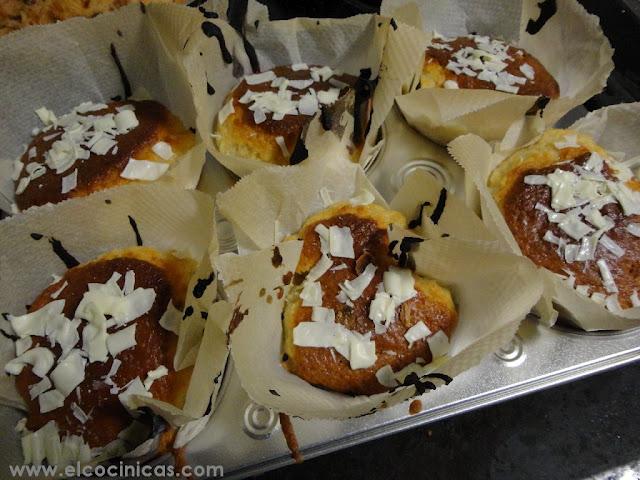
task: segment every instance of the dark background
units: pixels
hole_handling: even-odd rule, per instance
[[[640,480],[640,364],[636,363],[609,372],[418,428],[265,474],[259,479],[329,479],[338,478],[361,479],[398,478],[427,479],[573,479]],[[587,102],[585,106],[590,110],[611,104],[640,100],[640,0],[580,0],[586,9],[600,17],[602,27],[615,49],[614,60],[616,67],[604,91]],[[341,0],[326,1],[260,0],[269,6],[271,19],[283,19],[297,16],[320,17],[345,17],[360,13],[377,12],[379,1]]]

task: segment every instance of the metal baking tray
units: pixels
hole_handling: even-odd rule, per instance
[[[366,417],[339,421],[307,421],[296,418],[292,420],[302,454],[306,458],[310,458],[485,406],[576,379],[640,359],[640,328],[621,332],[586,333],[561,326],[550,328],[541,325],[532,317],[524,320],[515,339],[480,364],[455,378],[453,382],[421,397],[423,411],[411,416],[407,402]],[[278,423],[278,414],[251,401],[243,390],[231,363],[228,368],[218,406],[206,428],[187,447],[186,456],[191,465],[223,465],[225,478],[242,478],[286,465],[293,462]],[[406,124],[394,108],[383,130],[384,145],[379,155],[367,169],[367,174],[384,197],[390,200],[402,184],[405,176],[413,170],[420,169],[430,172],[457,195],[464,196],[465,182],[462,170],[447,154],[445,150],[430,142]],[[235,180],[214,161],[208,163],[201,188],[212,193],[226,189]],[[222,251],[234,248],[230,226],[222,220],[219,224]],[[564,127],[587,112],[580,107],[560,122]]]

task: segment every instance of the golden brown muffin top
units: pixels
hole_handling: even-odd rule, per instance
[[[630,172],[614,161],[589,138],[567,130],[550,130],[535,144],[516,153],[495,171],[489,182],[507,223],[523,254],[540,266],[569,279],[571,285],[613,311],[634,306],[633,298],[640,289],[640,237],[640,181],[630,177]]]
[[[65,347],[65,357],[59,341],[53,347],[50,341],[51,334],[31,336],[32,344],[28,351],[41,346],[52,352],[55,360],[51,369],[44,378],[55,379],[54,371],[62,359],[81,351],[84,364],[84,379],[65,397],[64,405],[42,414],[38,397],[31,398],[30,389],[44,379],[35,374],[31,365],[26,365],[16,379],[16,385],[28,408],[26,428],[35,432],[52,420],[56,423],[61,438],[77,434],[92,448],[103,446],[117,439],[119,434],[131,425],[133,418],[118,397],[132,381],[146,381],[149,373],[163,366],[167,369],[166,374],[154,380],[146,390],[155,398],[181,407],[192,369],[174,372],[173,362],[178,336],[160,325],[159,321],[171,303],[177,308],[183,307],[188,282],[194,268],[194,262],[158,252],[142,246],[108,254],[94,261],[69,269],[63,277],[45,289],[34,301],[27,311],[35,312],[54,302],[64,302],[61,313],[68,319],[74,319],[76,311],[92,284],[116,285],[126,295],[139,295],[153,293],[150,307],[142,314],[122,325],[110,325],[106,330],[109,335],[135,325],[135,345],[113,355],[109,352],[104,360],[91,360],[83,332],[91,322],[80,318],[76,327],[80,337],[75,345]],[[127,277],[134,279],[131,286],[125,287]],[[18,324],[23,320],[18,316],[12,323]],[[112,278],[116,272],[121,276]]]
[[[92,17],[105,12],[115,10],[132,2],[132,0],[1,0],[0,5],[0,36],[7,34],[30,25],[39,25],[53,23],[75,17]],[[184,3],[184,0],[142,0],[142,4],[155,3]]]
[[[329,67],[299,65],[279,66],[259,74],[246,76],[231,93],[234,111],[240,112],[242,122],[253,125],[258,129],[275,136],[285,136],[294,132],[299,134],[303,128],[324,105],[329,105],[346,92],[347,88],[355,86],[357,78],[347,74],[336,75]],[[331,95],[328,102],[312,101],[309,110],[299,105],[301,97],[314,97],[313,92],[324,92]],[[282,115],[272,111],[270,106],[276,106],[275,110],[283,111]],[[283,112],[290,111],[289,115]]]
[[[524,50],[485,36],[468,35],[451,39],[435,38],[426,50],[423,71],[423,79],[430,76],[430,81],[435,83],[422,86],[443,86],[447,88],[476,89],[487,89],[498,90],[521,95],[533,95],[554,98],[559,97],[559,85],[546,69],[535,57]]]
[[[112,101],[108,104],[93,104],[88,102],[77,107],[71,113],[58,118],[45,108],[36,110],[46,125],[42,130],[36,130],[34,137],[17,163],[14,178],[16,193],[15,201],[18,209],[23,210],[32,206],[59,202],[70,198],[88,195],[95,191],[127,183],[132,179],[122,177],[130,159],[167,163],[193,146],[195,142],[193,134],[185,129],[178,118],[173,115],[161,104],[152,100],[137,101]],[[156,148],[160,142],[169,145],[169,157],[163,159],[165,152]]]
[[[322,289],[322,308],[333,310],[336,323],[375,342],[375,362],[366,368],[354,368],[349,360],[332,348],[298,346],[295,341],[295,329],[303,322],[315,323],[313,316],[314,308],[302,306],[300,286],[289,295],[284,316],[285,330],[284,349],[286,356],[285,365],[289,370],[313,385],[339,392],[351,394],[371,394],[387,391],[390,387],[381,384],[375,374],[386,365],[396,372],[413,362],[431,363],[432,355],[428,342],[433,334],[442,331],[449,337],[455,327],[457,315],[449,292],[434,281],[422,278],[407,270],[408,275],[413,278],[415,295],[394,305],[395,318],[382,329],[370,317],[372,302],[383,289],[383,275],[391,269],[397,269],[398,261],[391,255],[387,227],[392,223],[399,227],[406,225],[403,215],[374,205],[358,206],[339,204],[309,219],[297,235],[304,243],[295,278],[300,282],[322,258],[322,241],[316,230],[318,226],[348,228],[353,239],[354,258],[331,256],[331,267],[317,279]],[[368,269],[375,266],[375,272],[358,298],[353,299],[341,293],[346,282],[351,282]],[[432,333],[410,343],[404,334],[421,321]]]

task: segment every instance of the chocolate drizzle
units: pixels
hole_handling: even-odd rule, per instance
[[[207,81],[206,83],[207,93],[208,95],[212,95],[215,94],[215,90],[213,86]]]
[[[276,246],[273,251],[273,255],[271,261],[274,268],[278,268],[282,265],[283,258],[280,253],[279,248]]]
[[[48,240],[52,247],[53,251],[58,257],[65,265],[69,269],[77,266],[80,264],[78,260],[69,253],[64,247],[60,241],[53,237]]]
[[[221,30],[218,26],[213,23],[209,21],[206,21],[201,24],[202,31],[208,38],[215,37],[218,41],[220,47],[221,53],[222,58],[225,63],[229,64],[233,62],[233,58],[231,54],[227,48],[225,40]]]
[[[229,24],[236,30],[243,40],[243,46],[248,57],[254,74],[260,72],[260,67],[256,52],[254,47],[247,39],[244,32],[244,26],[248,3],[248,0],[237,0],[228,3],[227,16]]]
[[[439,224],[438,223],[444,211],[446,205],[447,197],[447,190],[443,187],[440,192],[438,200],[436,205],[430,217],[431,221],[435,224]]]
[[[193,306],[189,305],[185,310],[183,315],[182,320],[184,320],[194,314],[194,310]]]
[[[297,142],[291,155],[289,159],[289,164],[292,165],[299,164],[308,157],[308,151],[306,147],[302,138],[300,137]]]
[[[369,102],[372,97],[376,82],[370,79],[372,72],[370,68],[360,69],[360,75],[354,87],[355,91],[354,112],[354,127],[352,139],[355,145],[362,145],[368,130],[369,124]]]
[[[269,389],[269,391],[272,395],[276,396],[280,396],[280,394],[274,389]]]
[[[431,205],[431,202],[426,201],[422,203],[421,203],[419,207],[419,211],[415,219],[413,219],[409,222],[408,226],[410,229],[414,229],[422,225],[422,217],[424,208]]]
[[[396,22],[394,18],[391,18],[390,23],[390,24],[393,29],[393,30],[397,30],[398,27]]]
[[[196,8],[194,7],[199,7],[208,1],[206,0],[193,0],[186,5],[189,7],[191,7]]]
[[[142,13],[142,14],[146,14],[146,5],[144,3],[140,2],[139,5],[140,9]]]
[[[422,378],[418,376],[414,371],[408,375],[407,375],[402,383],[402,386],[409,386],[414,385],[417,395],[421,395],[428,390],[435,390],[436,388],[435,384],[427,380],[422,381]]]
[[[112,42],[110,45],[110,53],[115,63],[119,73],[124,92],[124,98],[130,97],[132,93],[131,85],[117,53],[115,45]]]
[[[536,34],[543,28],[546,23],[557,11],[557,7],[556,0],[545,0],[538,2],[538,6],[540,9],[540,15],[536,20],[530,19],[529,20],[526,27],[526,32],[532,35]]]
[[[539,96],[536,100],[532,106],[526,113],[527,116],[533,116],[539,113],[541,117],[544,111],[544,108],[549,104],[550,98],[546,96]]]
[[[79,261],[68,252],[64,247],[60,241],[53,237],[49,237],[49,242],[52,246],[52,250],[65,265],[69,269],[79,265]],[[45,237],[44,235],[39,233],[31,233],[30,235],[32,239],[38,241]]]
[[[214,278],[214,273],[213,272],[206,278],[202,279],[198,279],[193,289],[193,296],[196,298],[201,298],[203,295],[207,287],[213,282]]]
[[[143,241],[138,228],[137,224],[135,220],[132,216],[128,216],[129,222],[134,232],[136,240],[136,244],[139,246],[143,246]]]
[[[445,374],[434,372],[435,373],[430,373],[423,376],[423,378],[434,378],[439,379],[444,381],[446,385],[450,384],[453,380],[451,377]]]
[[[205,18],[219,18],[219,15],[215,12],[211,12],[207,11],[204,7],[200,6],[198,9],[202,14]]]

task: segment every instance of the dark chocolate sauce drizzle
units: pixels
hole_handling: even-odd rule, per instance
[[[140,2],[139,5],[140,9],[142,13],[142,14],[146,14],[146,5],[144,3]]]
[[[244,26],[248,4],[248,0],[237,0],[228,3],[227,16],[229,24],[236,30],[243,40],[243,46],[248,57],[254,74],[260,72],[260,66],[255,49],[251,43],[247,39],[244,32]]]
[[[206,311],[201,311],[200,314],[201,318],[204,320],[208,319],[208,312]]]
[[[431,202],[426,201],[420,204],[418,213],[416,217],[409,222],[408,226],[410,229],[414,229],[422,225],[422,217],[424,208],[431,205]]]
[[[131,85],[124,69],[117,53],[115,45],[112,42],[110,45],[110,52],[118,70],[120,76],[124,91],[124,97],[125,99],[131,96],[132,92]]]
[[[274,389],[269,389],[269,391],[272,395],[276,396],[280,396],[280,394]]]
[[[548,104],[550,102],[550,98],[545,96],[539,96],[536,100],[532,106],[526,113],[527,116],[533,116],[539,113],[541,118],[545,108]]]
[[[276,245],[273,250],[273,255],[271,261],[274,268],[279,268],[283,262],[283,258],[280,252],[278,247]]]
[[[208,11],[203,7],[201,6],[197,8],[202,14],[204,17],[209,19],[214,18],[219,18],[219,16],[216,12]]]
[[[439,379],[445,382],[446,385],[450,384],[453,380],[451,377],[445,374],[434,372],[436,373],[430,373],[423,376],[423,378],[434,378]]]
[[[420,376],[418,377],[417,373],[413,372],[406,376],[401,386],[409,386],[413,385],[415,387],[417,395],[421,395],[428,390],[436,390],[436,385],[428,380],[422,381]]]
[[[69,269],[77,266],[81,263],[67,251],[64,247],[60,241],[53,237],[49,239],[53,251],[58,257],[65,265]]]
[[[195,298],[201,298],[203,295],[207,287],[213,282],[214,278],[214,273],[213,272],[206,278],[202,279],[198,279],[192,293]]]
[[[438,223],[444,211],[446,205],[447,197],[447,190],[443,187],[440,192],[438,200],[436,205],[430,217],[431,221],[435,224],[439,224]]]
[[[68,252],[64,247],[60,241],[53,237],[49,237],[49,242],[52,246],[52,250],[65,265],[69,269],[79,265],[79,261]],[[30,235],[32,239],[38,241],[45,237],[44,235],[39,233],[31,233]]]
[[[390,24],[393,29],[393,30],[397,30],[398,27],[396,22],[394,18],[391,18],[390,23]]]
[[[553,17],[557,11],[557,5],[556,0],[545,0],[538,2],[538,6],[540,9],[540,14],[538,18],[534,20],[529,18],[526,28],[526,32],[532,35],[537,34],[544,26],[549,19]]]
[[[360,74],[355,85],[354,118],[354,127],[352,139],[355,145],[359,145],[363,144],[365,138],[369,128],[368,115],[368,105],[369,101],[372,97],[375,87],[376,81],[370,79],[372,72],[370,68],[360,69]]]
[[[189,317],[194,313],[194,309],[193,306],[190,305],[185,309],[184,314],[182,320],[184,320]]]
[[[206,82],[207,94],[209,95],[213,95],[215,94],[215,90],[213,86],[210,84],[208,80]]]
[[[138,226],[135,220],[132,216],[128,215],[129,222],[134,232],[136,240],[136,244],[139,246],[143,246],[143,241],[139,231]]]
[[[297,141],[289,160],[289,164],[292,165],[299,164],[308,157],[308,151],[301,136]]]
[[[213,23],[209,21],[206,21],[201,24],[202,32],[209,38],[215,37],[218,41],[220,47],[221,53],[222,58],[225,63],[229,64],[233,62],[233,58],[226,45],[224,37],[221,30],[218,26]]]
[[[189,7],[191,7],[196,8],[194,7],[199,7],[208,1],[206,0],[193,0],[186,5]]]

